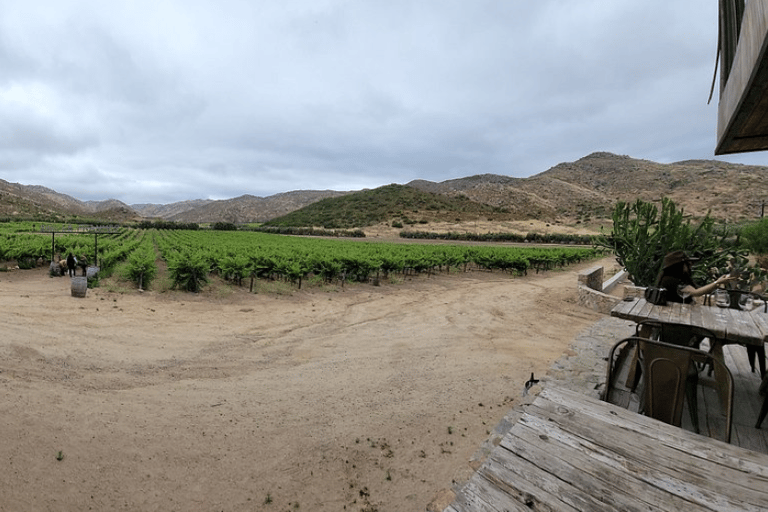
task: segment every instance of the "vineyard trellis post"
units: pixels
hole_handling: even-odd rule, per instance
[[[67,226],[63,226],[59,227],[46,225],[41,225],[40,232],[46,233],[50,232],[52,236],[51,249],[51,261],[54,261],[55,249],[55,236],[57,233],[76,234],[94,234],[94,266],[98,266],[98,234],[119,234],[120,226]]]

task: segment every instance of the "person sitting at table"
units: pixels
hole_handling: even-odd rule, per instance
[[[737,276],[724,275],[712,282],[700,287],[695,284],[692,277],[692,263],[698,259],[689,258],[684,251],[678,250],[667,254],[664,259],[662,269],[657,280],[657,287],[666,288],[666,298],[667,302],[693,303],[692,298],[714,292],[719,285],[738,279]]]

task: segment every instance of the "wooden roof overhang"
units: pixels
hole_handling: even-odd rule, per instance
[[[716,155],[764,150],[768,149],[768,0],[720,0],[719,54],[721,59],[720,78],[720,94],[718,115]]]

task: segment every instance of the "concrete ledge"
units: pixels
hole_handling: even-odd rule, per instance
[[[613,290],[617,284],[619,284],[622,280],[626,278],[627,274],[626,270],[622,270],[617,273],[612,277],[603,283],[602,290],[604,293],[608,293]]]
[[[623,298],[608,294],[614,287],[626,277],[626,271],[622,271],[613,276],[607,282],[602,281],[604,269],[598,266],[587,269],[579,273],[578,278],[578,304],[602,313],[608,314]]]
[[[582,271],[578,275],[578,282],[580,286],[584,286],[591,289],[602,291],[603,287],[603,274],[604,270],[602,266],[596,266]]]

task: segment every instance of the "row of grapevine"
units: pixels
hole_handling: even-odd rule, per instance
[[[50,237],[33,234],[0,234],[0,260],[8,261],[11,260],[16,261],[19,266],[23,268],[29,268],[35,265],[38,259],[42,258],[46,260],[50,259],[51,243]]]
[[[366,281],[381,274],[433,272],[453,268],[467,269],[469,265],[488,270],[500,270],[524,274],[530,269],[537,270],[561,266],[597,256],[598,251],[592,248],[576,247],[542,248],[483,246],[377,243],[297,238],[260,233],[217,231],[175,231],[160,231],[156,244],[172,270],[178,268],[179,286],[185,289],[199,289],[197,282],[203,280],[208,272],[216,272],[224,278],[238,282],[249,276],[261,278],[282,278],[299,284],[310,275],[318,276],[327,281],[339,280]]]
[[[594,236],[588,235],[565,234],[551,233],[540,233],[530,232],[524,235],[516,233],[493,232],[485,233],[475,233],[453,232],[441,233],[422,231],[402,230],[399,235],[401,238],[420,239],[452,240],[459,241],[502,242],[525,243],[570,244],[592,245]]]
[[[154,245],[154,231],[151,236],[148,232],[142,231],[142,236],[138,242],[127,255],[124,273],[124,277],[128,280],[133,282],[141,289],[147,288],[157,275],[158,269],[155,262],[156,256]]]
[[[140,243],[144,235],[144,231],[124,229],[120,234],[111,234],[99,235],[98,242],[93,235],[85,234],[58,234],[54,237],[48,234],[28,233],[0,234],[0,260],[11,261],[16,261],[20,267],[31,268],[41,259],[46,262],[51,261],[52,257],[65,258],[67,254],[71,253],[80,259],[85,258],[92,264],[96,258],[103,273],[108,273],[118,261],[125,259]],[[98,243],[98,254],[96,254],[96,247]]]
[[[146,237],[146,231],[142,230],[126,230],[117,237],[109,239],[108,245],[102,249],[103,242],[99,241],[99,266],[103,275],[108,275],[114,268],[117,263],[126,259],[140,246]]]

